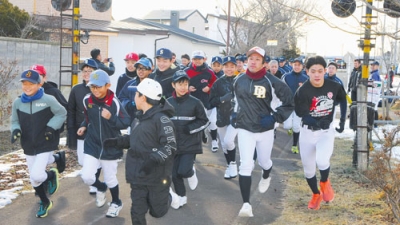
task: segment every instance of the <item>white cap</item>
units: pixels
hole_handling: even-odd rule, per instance
[[[137,91],[144,95],[148,98],[155,100],[160,100],[162,96],[162,88],[160,84],[156,81],[152,79],[148,78],[146,78],[142,81],[141,81],[137,87]]]
[[[248,58],[251,54],[256,53],[262,56],[263,58],[265,55],[265,50],[257,46],[256,46],[252,48],[247,52],[246,56],[247,55]]]
[[[204,58],[205,58],[205,53],[204,52],[200,50],[197,50],[193,52],[192,55],[192,59],[195,58],[201,58],[199,59]]]

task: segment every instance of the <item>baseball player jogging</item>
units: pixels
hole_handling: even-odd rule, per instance
[[[313,193],[312,198],[308,205],[308,209],[319,210],[321,201],[330,202],[334,199],[334,192],[331,186],[330,180],[328,179],[330,168],[330,158],[333,152],[334,140],[334,134],[335,130],[332,124],[333,117],[336,103],[346,101],[346,93],[342,85],[329,79],[325,79],[324,75],[326,71],[326,63],[324,58],[320,56],[315,56],[308,59],[306,63],[306,71],[309,78],[297,91],[294,97],[296,114],[302,118],[302,126],[300,129],[299,145],[301,150],[300,154],[306,179]],[[316,164],[320,172],[321,176],[320,183],[320,190],[318,187],[316,175]]]

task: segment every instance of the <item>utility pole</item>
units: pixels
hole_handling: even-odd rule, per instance
[[[73,17],[72,24],[73,39],[72,42],[72,70],[71,83],[71,87],[78,83],[79,64],[80,54],[80,17],[81,17],[80,13],[80,9],[79,5],[80,1],[78,0],[73,0],[73,12],[72,19]]]
[[[229,55],[230,39],[230,31],[231,15],[230,17],[231,9],[231,0],[228,0],[228,10],[227,27],[227,34],[226,49],[226,53],[227,57]]]
[[[372,7],[373,0],[367,0],[366,11],[365,17],[363,17],[366,21],[361,23],[365,26],[365,32],[364,39],[361,45],[364,53],[361,78],[360,82],[357,87],[357,113],[358,117],[357,122],[356,142],[357,152],[357,164],[358,170],[363,171],[367,169],[368,165],[369,147],[368,149],[367,136],[368,135],[367,128],[368,127],[367,120],[367,92],[369,72],[369,67],[370,51],[375,45],[371,43],[371,29],[372,25],[377,23],[372,23]]]

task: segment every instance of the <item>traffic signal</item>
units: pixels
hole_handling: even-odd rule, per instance
[[[110,9],[110,8],[112,4],[112,0],[91,0],[92,6],[96,11],[100,12],[104,12]]]
[[[52,7],[57,11],[64,11],[68,9],[69,7],[70,9],[71,4],[71,0],[51,0]]]
[[[356,5],[355,0],[333,0],[331,6],[332,12],[337,16],[343,18],[348,17],[353,14],[356,8]]]
[[[400,0],[385,0],[384,2],[384,6],[383,6],[386,12],[387,10],[387,15],[391,17],[398,18],[400,17]],[[391,10],[390,13],[388,10]]]

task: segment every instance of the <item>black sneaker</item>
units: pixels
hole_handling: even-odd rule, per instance
[[[57,169],[56,168],[52,168],[49,170],[54,172],[54,175],[53,179],[47,181],[48,185],[47,184],[48,189],[48,193],[51,195],[55,193],[55,191],[56,193],[59,187],[59,182],[58,178],[59,174]]]
[[[208,137],[206,133],[204,132],[203,131],[202,141],[205,145],[208,141]]]
[[[62,173],[65,169],[66,164],[65,151],[60,151],[55,154],[54,154],[56,165],[57,163],[57,168],[59,173]]]
[[[52,201],[48,201],[50,202],[46,204],[44,204],[41,200],[39,204],[39,209],[36,215],[37,218],[43,218],[47,216],[48,215],[48,211],[52,208]]]

